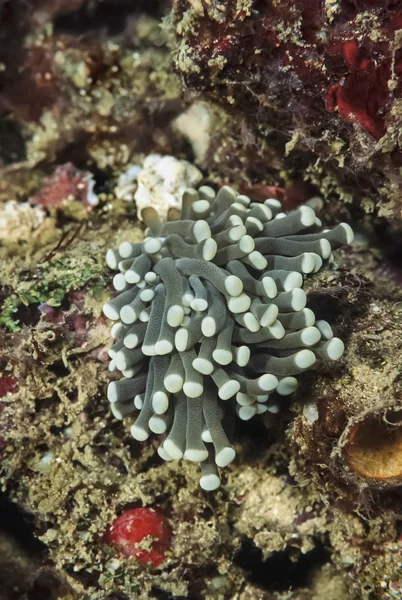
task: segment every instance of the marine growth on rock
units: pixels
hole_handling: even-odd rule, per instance
[[[334,336],[330,325],[325,321],[316,321],[313,311],[306,307],[306,295],[302,288],[304,276],[317,272],[324,263],[332,261],[332,250],[353,240],[353,233],[349,225],[342,223],[331,230],[324,230],[313,209],[306,205],[285,214],[278,200],[268,199],[263,203],[255,203],[226,185],[216,193],[211,187],[203,186],[198,189],[187,189],[183,194],[181,220],[162,222],[153,207],[143,209],[142,217],[148,229],[143,243],[123,242],[118,249],[108,249],[106,260],[109,267],[117,272],[112,282],[119,295],[104,305],[104,314],[115,322],[111,332],[115,342],[109,351],[111,371],[121,371],[124,378],[109,384],[108,395],[113,414],[120,419],[139,410],[139,415],[130,430],[136,440],[146,440],[152,432],[163,436],[158,452],[167,461],[181,458],[200,463],[202,472],[200,484],[204,490],[214,490],[221,484],[217,467],[226,467],[236,456],[230,441],[234,412],[245,421],[268,410],[277,411],[281,397],[291,394],[299,385],[296,376],[321,361],[338,360],[344,351],[343,342]]]

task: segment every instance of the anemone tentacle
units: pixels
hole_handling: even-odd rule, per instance
[[[344,350],[343,342],[334,336],[328,322],[322,320],[316,321],[314,313],[306,305],[306,295],[302,288],[304,277],[319,270],[331,257],[331,251],[353,241],[353,233],[349,225],[343,223],[330,230],[322,231],[313,209],[306,205],[284,214],[277,200],[269,199],[262,204],[254,203],[225,185],[217,192],[203,185],[199,190],[189,189],[184,192],[181,220],[162,223],[152,206],[142,211],[142,217],[149,230],[144,242],[136,244],[123,242],[118,249],[107,250],[107,265],[118,272],[113,281],[119,295],[104,305],[104,314],[115,322],[111,335],[116,340],[109,352],[112,370],[120,370],[125,378],[109,385],[108,396],[115,418],[122,419],[139,409],[140,413],[131,430],[134,439],[144,441],[152,432],[165,435],[158,453],[165,460],[184,458],[202,464],[200,484],[204,490],[214,490],[221,484],[218,469],[226,466],[236,457],[225,426],[226,417],[236,412],[243,421],[268,410],[277,411],[280,397],[293,393],[299,384],[295,376],[313,367],[317,361],[339,360]]]

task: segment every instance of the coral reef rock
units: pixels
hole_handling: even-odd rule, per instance
[[[380,193],[375,201],[384,216],[402,215],[400,198],[402,153],[400,147],[402,84],[402,61],[400,31],[402,24],[402,12],[399,1],[363,2],[307,0],[269,2],[253,0],[238,2],[230,0],[221,4],[175,0],[170,25],[175,35],[174,50],[176,66],[188,89],[225,106],[235,121],[246,121],[253,133],[267,141],[287,170],[323,184],[328,175],[337,182],[338,194],[355,191],[366,209],[373,205],[372,194]]]

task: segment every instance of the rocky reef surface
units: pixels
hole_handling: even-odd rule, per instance
[[[237,120],[243,121],[243,140],[247,146],[246,133],[262,138],[281,164],[287,179],[299,178],[305,170],[303,179],[349,200],[352,189],[360,188],[359,201],[368,212],[375,206],[385,216],[401,216],[400,142],[401,106],[401,45],[402,7],[399,1],[353,0],[311,0],[279,1],[231,0],[224,3],[182,0],[175,0],[170,21],[174,35],[175,64],[188,88],[217,102]]]
[[[181,600],[388,599],[402,595],[401,485],[402,481],[402,308],[400,163],[400,2],[306,0],[170,1],[99,0],[0,0],[0,456],[0,598],[5,599]],[[300,376],[300,387],[280,411],[237,422],[233,442],[238,458],[223,471],[221,489],[209,493],[199,489],[197,472],[189,462],[164,462],[157,454],[158,440],[138,442],[130,436],[130,425],[113,418],[105,393],[113,376],[107,369],[110,329],[101,307],[112,296],[112,273],[105,264],[106,249],[143,240],[144,226],[137,215],[135,198],[149,200],[173,219],[182,188],[202,182],[219,187],[229,182],[256,202],[277,197],[289,211],[309,199],[325,227],[345,221],[356,231],[353,246],[336,251],[336,263],[305,282],[309,306],[346,343],[343,359]]]

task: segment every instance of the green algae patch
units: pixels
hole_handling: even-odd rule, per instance
[[[93,297],[100,300],[105,286],[104,266],[89,254],[85,253],[79,256],[66,255],[61,258],[56,258],[46,263],[39,265],[35,271],[35,277],[33,282],[31,273],[25,282],[21,273],[21,279],[13,290],[12,294],[5,298],[0,313],[0,324],[12,332],[21,331],[21,324],[18,318],[18,312],[21,305],[27,307],[36,304],[44,303],[51,307],[60,307],[65,297],[68,292],[81,290],[90,285]]]

